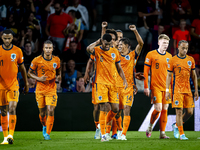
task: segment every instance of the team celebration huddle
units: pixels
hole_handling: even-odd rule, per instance
[[[86,83],[92,79],[92,102],[94,106],[93,115],[96,128],[95,139],[100,139],[102,142],[114,139],[121,140],[128,140],[126,136],[131,119],[131,108],[133,104],[134,98],[138,91],[135,79],[141,80],[144,84],[144,94],[151,97],[151,102],[154,106],[146,133],[147,138],[151,138],[154,123],[160,115],[160,139],[169,139],[165,132],[169,104],[171,103],[176,112],[176,121],[172,125],[174,133],[174,137],[181,140],[188,140],[183,129],[183,124],[193,115],[194,103],[194,99],[198,101],[198,88],[197,77],[195,71],[195,62],[193,58],[187,54],[189,42],[182,40],[178,43],[178,53],[173,57],[167,51],[170,39],[167,35],[163,34],[159,35],[158,40],[158,48],[147,53],[144,63],[144,73],[136,72],[135,66],[142,50],[145,51],[143,48],[144,42],[139,34],[135,25],[130,25],[129,29],[136,38],[138,43],[134,50],[131,49],[131,42],[129,38],[124,37],[122,30],[107,29],[108,23],[103,21],[102,26],[102,33],[98,40],[88,46],[86,50],[90,55],[86,68],[84,78]],[[60,59],[56,56],[52,55],[53,49],[53,43],[48,40],[44,42],[42,54],[32,60],[30,67],[27,74],[23,61],[23,55],[21,49],[12,44],[13,36],[12,30],[3,30],[2,39],[4,44],[0,46],[0,96],[1,122],[4,138],[2,144],[13,144],[15,127],[17,121],[16,110],[19,97],[19,84],[17,78],[18,68],[21,73],[25,84],[24,90],[24,94],[28,93],[29,88],[28,83],[28,78],[34,78],[37,82],[35,96],[39,111],[39,118],[42,125],[42,133],[45,140],[51,140],[50,135],[54,122],[54,111],[57,104],[57,98],[56,81],[61,81],[61,66]],[[189,79],[192,78],[195,88],[194,97],[191,91]],[[151,80],[150,85],[148,85],[148,79],[149,71]],[[183,115],[183,107],[185,110]],[[112,136],[110,133],[112,129]]]

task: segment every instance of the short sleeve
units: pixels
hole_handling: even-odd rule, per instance
[[[24,63],[24,59],[23,54],[21,48],[19,51],[19,55],[17,63],[20,65],[20,64]]]
[[[166,65],[168,65],[167,68],[168,72],[173,72],[173,64],[172,59],[170,59],[168,64]]]
[[[30,67],[31,70],[35,71],[37,67],[37,59],[36,58],[32,60]]]
[[[94,61],[95,60],[95,56],[94,55],[90,55],[90,59]]]
[[[193,57],[192,58],[192,63],[191,70],[194,70],[195,68],[195,61]]]
[[[60,59],[58,58],[57,66],[56,69],[59,69],[60,67]]]
[[[152,60],[151,59],[151,54],[149,52],[146,56],[145,60],[144,65],[151,67]]]
[[[196,19],[194,20],[193,21],[191,25],[191,27],[196,28],[197,24],[197,20]]]
[[[116,57],[115,62],[118,63],[120,62],[119,52],[117,50],[116,54]]]

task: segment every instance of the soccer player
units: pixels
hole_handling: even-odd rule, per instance
[[[118,49],[121,55],[120,57],[121,61],[121,65],[122,69],[124,72],[126,79],[128,83],[128,88],[125,90],[121,88],[120,87],[118,92],[119,96],[119,109],[122,110],[123,108],[124,112],[123,127],[123,132],[122,129],[117,129],[119,130],[118,132],[117,139],[126,140],[126,135],[130,122],[131,118],[130,116],[130,112],[133,102],[134,97],[133,92],[135,95],[137,91],[134,90],[133,85],[134,87],[136,86],[134,83],[134,70],[136,63],[137,60],[142,49],[144,43],[137,30],[135,25],[131,25],[130,24],[129,29],[135,33],[136,38],[138,42],[138,46],[137,44],[135,51],[131,51],[131,43],[129,39],[125,37],[119,40],[119,42]],[[120,116],[121,118],[121,114],[120,112]],[[118,119],[117,116],[116,119]]]
[[[36,91],[36,100],[38,104],[40,121],[43,126],[43,135],[45,140],[50,140],[50,134],[53,127],[54,119],[54,110],[57,104],[57,99],[56,82],[55,84],[56,77],[59,82],[61,79],[60,59],[56,56],[52,56],[53,48],[53,43],[48,40],[44,42],[43,50],[43,54],[33,59],[30,68],[28,72],[28,76],[37,80]],[[47,113],[48,117],[45,117]]]
[[[166,82],[167,72],[167,65],[169,61],[172,57],[172,55],[165,51],[168,49],[169,41],[170,40],[168,36],[164,34],[160,34],[158,38],[158,45],[159,45],[158,49],[148,52],[145,59],[144,66],[144,75],[146,79],[144,81],[144,94],[149,97],[150,91],[148,87],[148,74],[150,69],[151,71],[151,86],[150,84],[151,92],[151,101],[154,105],[154,111],[152,112],[150,122],[148,127],[146,131],[146,135],[149,139],[151,136],[153,125],[155,121],[159,116],[160,114],[160,122],[159,120],[160,128],[160,138],[163,139],[169,139],[169,137],[165,135],[165,130],[167,122],[167,112],[169,104],[171,101],[165,99]],[[171,93],[171,89],[169,89],[170,91],[169,92]]]
[[[13,144],[13,137],[17,118],[16,115],[16,109],[19,97],[19,84],[17,79],[18,67],[19,65],[19,69],[22,75],[23,79],[25,83],[24,92],[28,94],[29,88],[25,67],[23,63],[23,61],[24,63],[22,50],[16,46],[12,44],[13,36],[12,31],[7,29],[5,30],[4,30],[2,35],[3,45],[0,46],[0,95],[1,95],[0,99],[1,115],[2,113],[1,120],[2,127],[4,138],[3,142],[0,144]],[[9,109],[9,122],[8,119],[7,113]],[[8,133],[8,123],[9,125],[9,136]]]
[[[94,138],[95,139],[100,139],[100,134],[99,121],[100,109],[99,105],[96,101],[95,97],[96,93],[96,87],[93,85],[95,85],[94,80],[93,78],[92,83],[92,102],[94,106],[93,113],[94,122],[96,127],[96,132]],[[96,66],[95,61],[95,57],[92,55],[90,55],[90,59],[88,61],[86,68],[84,79],[86,83],[89,81],[90,77],[90,75],[89,75],[93,67],[95,72]]]
[[[120,64],[119,54],[116,48],[111,47],[112,43],[112,39],[111,35],[106,33],[107,34],[104,34],[102,38],[91,44],[87,47],[87,51],[95,56],[96,62],[95,84],[96,88],[96,93],[95,98],[97,102],[100,106],[100,117],[99,119],[102,137],[101,141],[108,141],[108,140],[105,135],[106,118],[107,113],[106,108],[106,103],[110,103],[112,112],[107,116],[108,119],[107,122],[110,122],[115,115],[116,115],[119,110],[119,100],[117,95],[116,78],[116,71],[117,71],[123,80],[123,84],[127,89],[127,82]],[[103,44],[100,46],[95,46],[100,44],[101,43]]]
[[[176,124],[173,124],[174,134],[175,138],[179,138],[179,133],[180,135],[180,139],[183,140],[188,140],[184,133],[183,127],[183,123],[185,123],[193,114],[194,103],[189,80],[191,76],[194,83],[195,90],[194,95],[195,100],[197,101],[199,96],[198,93],[198,89],[197,78],[195,70],[195,62],[193,58],[193,57],[187,55],[188,47],[189,45],[187,41],[183,40],[180,40],[178,44],[178,49],[179,51],[177,55],[172,58],[169,62],[168,67],[168,72],[166,82],[166,100],[168,100],[170,96],[169,92],[169,88],[171,80],[171,76],[173,72],[174,79],[173,77],[173,92],[172,90],[173,96],[172,107],[175,108],[176,112]],[[186,111],[183,115],[183,107]]]

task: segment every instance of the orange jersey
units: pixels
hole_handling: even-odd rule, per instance
[[[173,77],[174,75],[173,82],[173,93],[191,93],[190,82],[190,76],[191,70],[194,70],[195,68],[195,62],[193,58],[193,57],[187,55],[183,58],[182,58],[177,55],[176,55],[169,61],[168,70],[169,72],[173,72]]]
[[[120,61],[122,69],[125,75],[128,85],[128,86],[132,86],[134,83],[134,77],[133,72],[135,71],[133,71],[136,64],[136,62],[139,56],[135,51],[136,50],[132,51],[129,54],[125,55],[121,55],[120,57],[121,63]],[[121,77],[119,75],[117,81],[120,81],[123,85],[123,81]]]
[[[166,84],[167,70],[167,66],[169,61],[172,57],[172,55],[171,54],[167,52],[164,54],[159,53],[158,50],[154,50],[147,53],[144,64],[144,75],[146,79],[144,81],[144,88],[148,88],[148,71],[146,71],[147,67],[150,67],[151,71],[151,82],[150,89],[159,89],[161,91],[166,91]]]
[[[0,47],[0,89],[12,90],[16,90],[16,92],[19,88],[19,84],[17,78],[18,68],[18,64],[22,64],[24,60],[23,59],[23,54],[20,48],[16,46],[12,45],[12,46],[9,50],[4,48],[2,44]]]
[[[102,50],[102,47],[100,46],[98,46],[94,48],[95,52],[96,66],[95,77],[95,83],[99,83],[109,85],[116,85],[116,74],[117,70],[116,65],[115,63],[119,63],[120,61],[119,54],[118,50],[112,47],[107,51]]]
[[[52,56],[52,59],[50,60],[45,60],[45,58],[41,55],[33,59],[33,61],[31,63],[30,69],[36,72],[37,76],[40,77],[44,75],[47,76],[46,81],[42,82],[37,81],[36,89],[36,93],[48,93],[55,92],[56,90],[56,85],[55,80],[56,74],[56,70],[60,68],[60,59],[56,56]]]

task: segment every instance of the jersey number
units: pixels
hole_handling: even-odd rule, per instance
[[[3,60],[0,60],[0,66],[3,66]]]
[[[45,72],[45,71],[42,67],[42,73],[44,76]]]
[[[181,71],[181,67],[178,67],[179,71],[180,74]]]
[[[159,63],[156,63],[156,67],[155,65],[156,69],[159,69]]]

